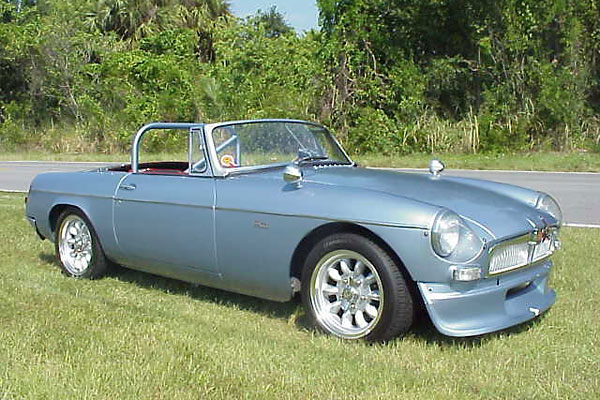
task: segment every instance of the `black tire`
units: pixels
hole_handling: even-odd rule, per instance
[[[415,303],[401,269],[385,250],[368,238],[354,233],[341,233],[329,236],[317,243],[309,253],[303,266],[301,296],[309,324],[326,333],[346,339],[365,339],[369,341],[386,341],[404,333],[411,327],[415,313]],[[374,318],[366,311],[369,306],[377,309]],[[343,273],[342,260],[346,268],[351,274]],[[335,294],[330,293],[334,284]],[[382,290],[383,296],[376,299]],[[346,318],[349,311],[352,317]],[[324,291],[318,288],[328,287]],[[359,262],[364,265],[359,268]],[[349,263],[354,263],[350,269]],[[346,321],[346,328],[342,327]]]
[[[79,208],[69,207],[64,210],[57,219],[55,226],[55,253],[60,265],[61,270],[65,275],[78,278],[96,279],[105,275],[109,269],[111,263],[106,257],[96,233],[91,223],[85,214]],[[89,234],[90,243],[89,248],[82,244],[86,249],[86,254],[91,253],[90,260],[85,262],[86,266],[82,264],[78,267],[73,263],[77,264],[73,257],[65,254],[66,248],[61,252],[61,245],[67,246],[75,252],[74,245],[69,245],[65,237],[65,233],[72,239],[76,236],[62,231],[67,229],[68,224],[76,224],[82,226],[79,221],[84,224],[85,228]],[[77,237],[86,237],[83,233]]]

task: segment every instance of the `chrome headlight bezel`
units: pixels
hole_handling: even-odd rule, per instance
[[[436,216],[432,225],[431,232],[431,245],[434,253],[443,259],[455,263],[465,263],[469,262],[478,256],[481,252],[483,248],[483,242],[459,215],[448,209],[442,209]]]
[[[562,211],[557,201],[553,197],[548,194],[542,193],[538,198],[536,202],[536,209],[541,211],[552,216],[557,222],[558,226],[561,226],[563,223],[563,216]]]

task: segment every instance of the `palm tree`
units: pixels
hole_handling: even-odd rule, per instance
[[[181,24],[187,27],[198,29],[206,19],[214,20],[222,16],[230,15],[230,4],[224,0],[183,0],[179,1],[173,0],[99,0],[92,16],[95,26],[104,32],[115,32],[123,39],[135,41],[169,25],[173,22],[172,14],[175,10],[180,9],[179,16]]]
[[[200,8],[204,8],[208,11],[208,16],[213,20],[219,17],[224,16],[231,15],[229,2],[225,0],[182,0],[181,3],[184,7],[190,10]]]

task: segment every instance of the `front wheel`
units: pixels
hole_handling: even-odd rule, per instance
[[[302,275],[302,300],[310,323],[327,333],[346,339],[355,339],[364,338],[371,341],[381,341],[388,340],[408,330],[412,324],[414,312],[413,300],[400,268],[384,250],[371,240],[357,234],[345,233],[330,236],[319,242],[310,252],[305,262]]]
[[[81,210],[74,208],[69,208],[62,212],[57,221],[56,225],[57,227],[55,235],[55,250],[62,272],[69,276],[93,279],[103,276],[107,271],[109,263],[105,256],[97,236],[90,221]]]

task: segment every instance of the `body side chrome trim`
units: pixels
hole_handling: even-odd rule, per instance
[[[190,204],[175,202],[160,201],[152,200],[130,199],[121,199],[117,198],[115,200],[117,201],[121,201],[139,203],[155,204],[164,205],[172,205],[192,208],[213,209],[213,206],[209,206]]]
[[[57,191],[42,189],[32,189],[30,192],[46,193],[51,194],[64,195],[80,197],[88,197],[92,198],[109,199],[113,200],[113,196],[107,196],[90,194],[86,194],[67,192]]]
[[[427,227],[422,226],[388,223],[376,221],[358,220],[353,220],[341,219],[319,216],[304,214],[288,214],[273,212],[249,210],[250,209],[243,209],[223,207],[215,207],[216,211],[226,211],[248,213],[252,213],[264,215],[268,215],[288,217],[304,218],[336,222],[347,222],[359,224],[390,227],[398,228],[415,229],[426,230]]]

